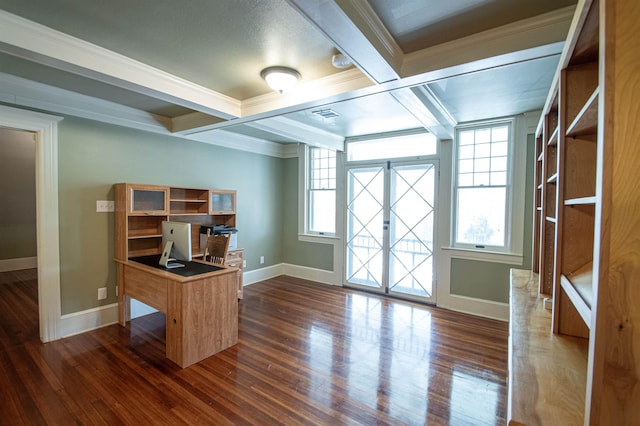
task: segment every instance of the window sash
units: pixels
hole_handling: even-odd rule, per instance
[[[336,225],[336,189],[337,183],[336,152],[328,149],[315,147],[308,147],[308,153],[306,187],[306,196],[305,233],[313,235],[335,235]]]
[[[509,208],[512,195],[512,174],[511,165],[513,157],[513,123],[509,121],[498,122],[461,127],[456,130],[455,169],[454,183],[455,205],[453,223],[453,245],[457,247],[484,250],[504,251],[510,248],[511,237],[510,233],[511,215]]]

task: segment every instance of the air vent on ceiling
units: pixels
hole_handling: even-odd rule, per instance
[[[325,118],[334,118],[339,116],[339,114],[333,110],[331,109],[324,109],[320,110],[312,111],[312,113],[322,117]]]

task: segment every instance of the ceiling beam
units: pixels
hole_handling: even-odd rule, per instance
[[[346,56],[365,74],[373,81],[378,84],[398,79],[400,67],[402,63],[403,53],[391,35],[370,6],[366,1],[306,0],[287,0],[287,2],[319,30]]]
[[[410,87],[394,90],[389,92],[405,109],[421,122],[423,126],[440,139],[452,139],[455,127],[457,122],[434,95],[424,85],[411,88]]]
[[[287,0],[289,4],[295,8],[332,41],[341,52],[351,59],[354,64],[374,81],[379,84],[400,79],[400,70],[404,59],[404,55],[397,43],[367,1],[327,0]],[[453,134],[453,126],[451,116],[433,96],[433,102],[425,102],[427,98],[419,98],[411,89],[402,89],[389,92],[409,112],[416,117],[428,131],[443,139],[451,138]],[[438,118],[446,118],[445,122],[440,122]]]
[[[29,60],[139,93],[154,98],[169,102],[225,119],[235,118],[240,115],[240,101],[193,83],[140,62],[10,13],[0,10],[0,50]]]
[[[344,151],[344,137],[299,122],[282,116],[278,116],[249,123],[246,125],[260,130],[292,139],[298,142],[339,151]]]

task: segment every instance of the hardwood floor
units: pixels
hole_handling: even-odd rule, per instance
[[[182,370],[164,357],[164,315],[157,313],[133,320],[126,328],[116,324],[46,344],[38,342],[35,271],[0,273],[0,423],[19,424],[351,424],[505,425],[508,324],[340,288],[326,286],[284,276],[246,287],[239,311],[239,344],[188,368]]]

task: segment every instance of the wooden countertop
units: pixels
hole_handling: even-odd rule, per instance
[[[583,425],[584,417],[588,346],[588,339],[584,339],[561,335],[554,335],[551,330],[552,311],[544,309],[543,297],[538,294],[538,275],[528,271],[511,269],[510,305],[509,372],[509,402],[508,417],[509,425]]]

